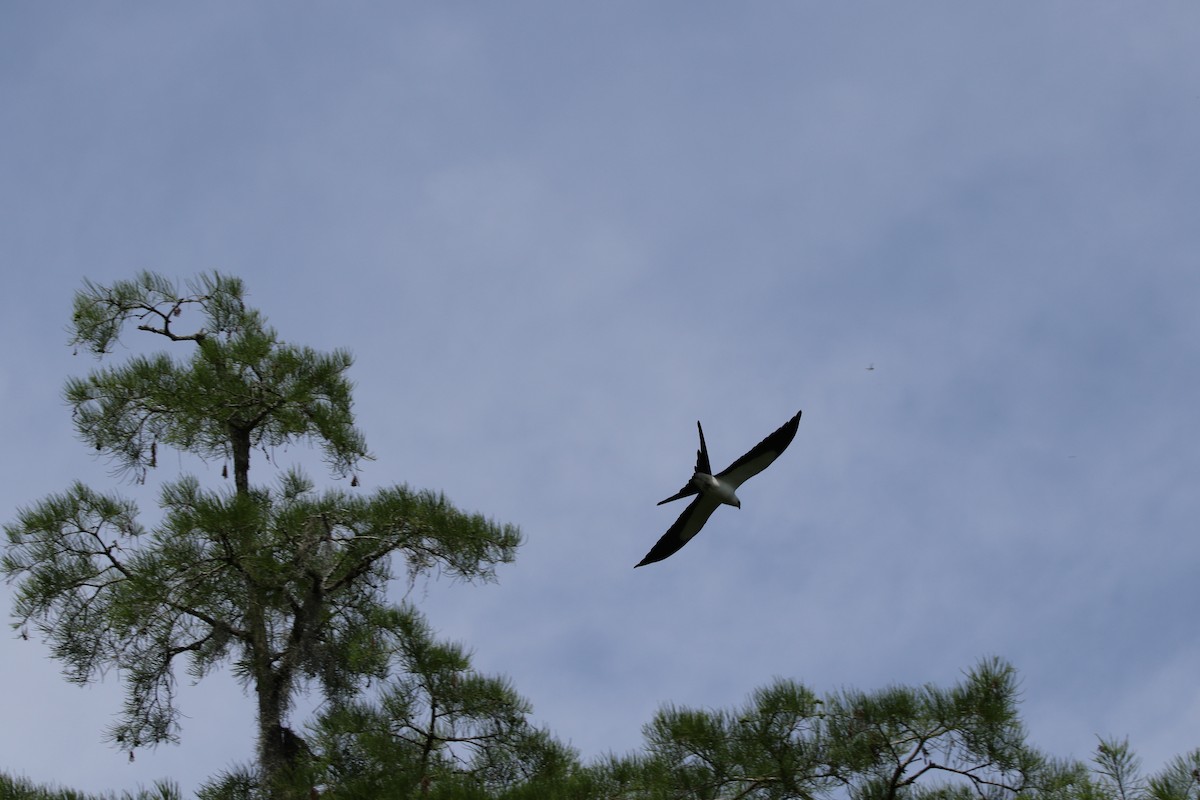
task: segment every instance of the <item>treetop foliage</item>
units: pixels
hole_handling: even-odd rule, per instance
[[[246,306],[242,280],[213,273],[190,283],[185,295],[163,277],[144,271],[136,279],[100,286],[88,281],[75,298],[71,343],[101,357],[110,353],[127,323],[134,322],[137,330],[196,345],[189,359],[177,360],[165,354],[132,357],[124,365],[94,371],[86,378],[69,378],[65,391],[79,437],[114,458],[119,469],[143,478],[147,469],[155,466],[160,442],[205,457],[237,459],[230,431],[246,433],[250,447],[277,447],[305,438],[318,443],[335,475],[349,475],[363,459],[370,458],[363,435],[353,424],[351,382],[343,375],[353,362],[345,349],[326,354],[282,342],[257,310]],[[191,309],[199,309],[201,320],[183,333],[178,327],[192,319]]]

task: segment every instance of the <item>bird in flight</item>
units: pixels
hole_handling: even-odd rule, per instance
[[[745,481],[763,471],[789,446],[797,431],[802,411],[796,415],[721,472],[713,474],[710,464],[702,428],[698,420],[700,444],[693,476],[678,493],[658,503],[660,505],[693,495],[697,495],[675,522],[635,567],[639,567],[665,559],[679,550],[698,533],[718,506],[725,504],[740,508],[741,504],[735,492]]]

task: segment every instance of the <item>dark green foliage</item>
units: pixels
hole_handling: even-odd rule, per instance
[[[792,680],[778,680],[754,693],[745,707],[730,712],[664,707],[645,728],[647,744],[644,753],[602,761],[589,768],[594,794],[583,792],[578,796],[649,800],[814,800],[822,797],[870,800],[1022,800],[1200,800],[1200,750],[1176,759],[1155,777],[1144,779],[1126,742],[1100,741],[1093,770],[1082,764],[1049,759],[1027,743],[1018,712],[1018,690],[1015,669],[997,658],[982,662],[953,687],[891,687],[872,692],[845,690],[819,698]]]
[[[234,460],[236,470],[251,447],[271,448],[304,438],[319,445],[336,474],[346,475],[368,454],[363,436],[353,425],[351,383],[343,375],[353,362],[348,352],[340,350],[327,354],[281,342],[258,311],[245,306],[242,281],[217,274],[202,276],[184,297],[161,276],[143,272],[137,279],[103,287],[87,282],[75,299],[73,342],[100,356],[109,353],[126,321],[136,321],[138,329],[196,345],[188,359],[178,361],[165,354],[132,357],[125,365],[94,371],[85,379],[71,378],[64,389],[80,437],[97,450],[111,455],[120,470],[132,471],[139,479],[156,464],[158,444],[207,457]],[[181,320],[190,324],[187,334],[177,330]],[[194,306],[203,318],[192,322]]]
[[[1041,791],[1062,780],[1062,770],[1026,745],[1016,710],[1015,674],[1009,665],[991,659],[970,672],[960,684],[949,689],[893,687],[874,692],[844,691],[820,699],[795,681],[779,680],[755,692],[745,707],[732,712],[665,707],[646,728],[647,754],[609,764],[606,771],[623,796],[641,798],[758,798],[762,800],[809,799],[824,795],[879,800],[899,798],[1013,797]]]
[[[1200,796],[1200,748],[1176,757],[1158,773],[1148,778],[1142,774],[1140,760],[1131,749],[1127,739],[1118,740],[1101,738],[1097,746],[1089,787],[1091,796],[1101,800],[1198,800]]]
[[[264,789],[260,773],[255,769],[243,766],[222,772],[205,782],[197,792],[197,800],[268,800],[270,794]],[[302,790],[295,793],[301,795]]]
[[[538,789],[542,795],[578,767],[576,755],[528,722],[529,704],[504,679],[480,675],[471,668],[469,657],[460,645],[437,641],[427,623],[411,609],[397,609],[391,614],[392,679],[379,694],[377,701],[355,701],[338,705],[322,715],[313,725],[312,743],[325,769],[324,782],[329,798],[410,797],[453,798],[492,798],[517,787],[526,792]]]
[[[314,785],[326,799],[376,798],[462,800],[725,800],[804,798],[904,797],[925,800],[1200,800],[1200,748],[1176,759],[1147,779],[1127,742],[1101,739],[1091,766],[1042,758],[1024,741],[1016,717],[1016,694],[1011,668],[994,660],[983,663],[952,689],[894,687],[871,693],[843,691],[820,699],[793,681],[779,680],[753,693],[747,706],[734,711],[706,711],[664,707],[645,728],[646,748],[625,757],[607,756],[582,766],[574,752],[527,722],[528,705],[505,681],[474,674],[462,647],[438,641],[413,609],[394,609],[388,626],[393,680],[372,701],[361,697],[334,706],[311,724],[312,759],[296,778],[297,795]],[[199,793],[200,800],[263,800],[269,796],[256,769],[240,768],[213,778]],[[0,776],[0,798],[23,800],[91,800],[80,793],[42,789]],[[911,753],[934,718],[941,733],[923,738],[928,752],[911,761],[896,754]],[[159,794],[138,793],[135,800],[174,799],[169,785]],[[1017,769],[999,765],[1015,754]],[[842,712],[859,721],[845,727]],[[982,744],[964,744],[982,732]]]
[[[1105,795],[1118,800],[1139,800],[1145,796],[1146,790],[1145,784],[1140,774],[1140,761],[1129,748],[1128,740],[1117,741],[1100,739],[1094,759],[1094,771],[1097,776],[1097,780]]]
[[[1024,792],[1041,772],[1042,758],[1024,744],[1024,732],[1017,715],[1015,670],[996,659],[982,662],[958,685],[948,690],[928,685],[919,689],[895,687],[870,694],[846,691],[827,700],[827,728],[831,762],[848,771],[839,776],[859,798],[887,798],[924,793],[926,782],[948,778],[987,797]]]
[[[109,735],[125,750],[176,739],[180,716],[173,697],[180,660],[194,680],[227,662],[256,698],[259,730],[259,770],[271,797],[308,795],[302,784],[312,753],[286,722],[295,694],[311,683],[337,703],[386,673],[396,639],[406,634],[386,593],[397,558],[411,578],[435,569],[469,581],[494,579],[496,565],[511,561],[521,538],[517,529],[457,509],[441,494],[394,485],[365,496],[347,491],[319,491],[298,471],[283,473],[273,488],[249,484],[251,452],[304,441],[318,444],[335,474],[346,475],[368,456],[363,437],[353,425],[348,353],[324,354],[282,343],[256,310],[246,307],[240,280],[217,275],[203,276],[184,295],[162,277],[147,273],[105,288],[89,283],[75,298],[74,342],[101,356],[109,352],[126,323],[188,350],[182,361],[163,354],[131,357],[125,364],[68,381],[66,393],[80,438],[140,480],[156,465],[160,445],[233,463],[233,488],[207,489],[189,475],[163,485],[161,523],[143,530],[132,502],[79,484],[19,512],[16,522],[6,526],[5,576],[16,582],[15,626],[40,632],[72,682],[85,683],[116,666],[126,689],[125,707]],[[184,333],[177,326],[195,309],[203,317]]]
[[[820,703],[807,689],[791,681],[779,681],[754,693],[748,706],[735,712],[663,708],[645,730],[651,760],[641,765],[653,784],[669,785],[694,797],[719,797],[723,791],[769,792],[768,796],[799,796],[801,786],[819,785],[828,777],[817,747]]]
[[[1146,781],[1147,795],[1154,800],[1197,800],[1200,796],[1200,749],[1194,749],[1185,755],[1176,756],[1163,770]]]
[[[13,778],[0,772],[0,800],[179,800],[182,796],[177,786],[167,781],[157,782],[153,789],[140,789],[136,792],[109,793],[101,795],[92,795],[68,789],[61,789],[38,786],[25,779]]]

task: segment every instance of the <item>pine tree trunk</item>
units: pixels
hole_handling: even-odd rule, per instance
[[[266,621],[265,600],[260,596],[261,588],[248,576],[246,621],[251,640],[249,644],[258,711],[258,754],[262,780],[268,796],[274,800],[290,800],[308,797],[308,792],[298,792],[291,779],[296,765],[296,746],[288,740],[291,733],[283,724],[284,713],[290,702],[291,677],[286,670],[277,669],[272,656],[272,644]],[[240,498],[249,498],[248,476],[251,444],[251,429],[240,427],[230,422],[229,430],[234,466],[235,491]]]
[[[251,443],[250,437],[251,429],[240,427],[231,422],[229,426],[230,440],[233,453],[235,488],[238,496],[245,496],[249,494],[249,486],[248,477]]]
[[[261,678],[257,681],[259,740],[258,745],[260,767],[262,771],[263,782],[270,796],[282,800],[286,797],[284,793],[287,764],[283,746],[282,721],[282,710],[278,702],[278,693],[270,680],[264,682]]]
[[[274,667],[260,604],[250,620],[255,641],[254,652],[252,656],[258,713],[259,744],[259,761],[263,783],[269,796],[275,800],[289,800],[308,797],[307,789],[303,791],[295,784],[296,768],[300,766],[303,743],[283,724],[285,711],[290,704],[291,688],[291,675]]]

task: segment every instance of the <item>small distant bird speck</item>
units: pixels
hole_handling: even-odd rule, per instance
[[[872,362],[867,368],[866,366],[866,371],[874,371],[875,369],[874,365]]]
[[[798,411],[795,416],[720,473],[712,474],[702,427],[697,421],[700,443],[693,476],[677,494],[657,503],[661,505],[692,495],[698,495],[635,568],[663,560],[679,550],[698,533],[718,506],[724,503],[739,508],[741,504],[735,493],[740,485],[766,468],[787,448],[795,436],[802,412]]]

